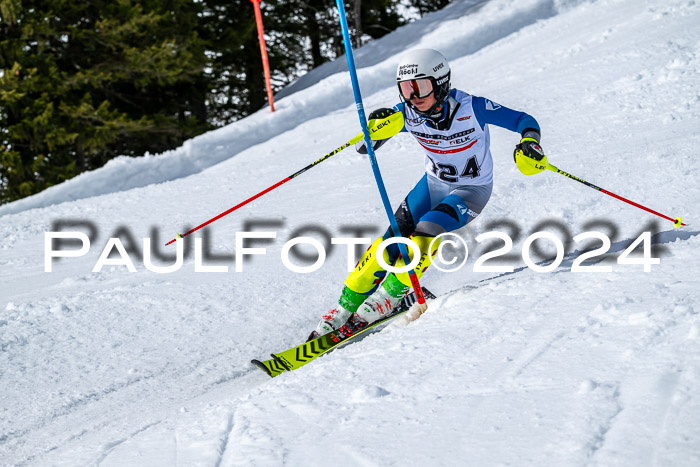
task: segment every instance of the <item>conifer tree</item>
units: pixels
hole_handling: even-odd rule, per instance
[[[184,140],[209,128],[206,114],[205,47],[196,30],[197,4],[186,0],[155,1],[65,0],[0,0],[2,23],[0,41],[0,125],[3,129],[0,151],[0,201],[5,202],[35,193],[88,169],[96,168],[117,155],[142,155],[146,152],[158,153],[176,147]]]
[[[268,105],[253,9],[251,0],[0,0],[0,204],[35,193],[87,170],[93,169],[120,155],[140,156],[146,153],[157,154],[180,145],[184,140],[248,115]],[[341,56],[344,52],[334,0],[265,0],[261,2],[273,88],[276,92],[312,68]],[[385,35],[406,22],[399,13],[400,0],[345,0],[354,46]],[[446,5],[449,0],[407,0],[422,14]]]

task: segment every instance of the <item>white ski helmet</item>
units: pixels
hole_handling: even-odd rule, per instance
[[[396,74],[396,79],[401,98],[410,106],[420,113],[428,115],[434,113],[437,107],[441,106],[449,97],[450,85],[450,69],[447,59],[438,51],[431,49],[417,49],[404,54],[399,61]],[[427,97],[431,92],[435,92],[436,105],[432,108],[425,112],[420,112],[410,104],[410,99],[414,94],[418,97]],[[422,85],[426,79],[433,85],[430,89]]]

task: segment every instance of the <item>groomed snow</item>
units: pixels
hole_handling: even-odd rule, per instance
[[[392,105],[397,98],[392,76],[399,55],[408,48],[434,47],[450,58],[454,87],[533,114],[543,128],[543,146],[553,164],[590,182],[690,224],[682,228],[552,172],[530,177],[521,176],[511,159],[519,135],[491,128],[496,177],[493,196],[479,219],[458,233],[471,247],[466,267],[455,273],[428,272],[423,283],[439,296],[423,317],[403,329],[389,328],[271,380],[248,362],[300,343],[337,298],[346,274],[347,250],[336,245],[321,270],[308,274],[292,273],[279,260],[284,243],[298,235],[346,237],[378,235],[387,223],[367,159],[349,149],[200,232],[209,250],[203,265],[227,267],[229,272],[196,272],[194,253],[187,255],[181,270],[163,275],[147,270],[142,259],[144,238],[152,238],[154,250],[171,255],[165,241],[275,183],[345,143],[360,131],[347,73],[328,67],[278,102],[274,115],[264,109],[248,118],[194,139],[168,154],[120,160],[32,197],[0,208],[0,465],[206,466],[215,465],[653,465],[700,465],[700,228],[697,149],[700,145],[700,3],[695,1],[581,0],[493,0],[486,2],[458,1],[357,51],[366,60],[358,73],[367,109]],[[409,135],[399,135],[377,152],[385,182],[395,207],[422,174],[422,151]],[[520,255],[526,236],[546,229],[565,240],[567,259],[553,272],[539,273],[525,267]],[[52,273],[44,272],[44,234],[59,226],[92,234],[88,255],[52,261]],[[475,237],[499,229],[514,238],[508,258],[487,265],[514,265],[514,273],[473,273],[474,261],[487,250]],[[596,266],[611,265],[612,273],[571,272],[571,261],[596,242],[573,242],[572,237],[596,229],[608,235],[614,245]],[[645,273],[642,266],[616,263],[627,245],[645,231],[652,231],[657,264]],[[275,232],[277,238],[257,244],[268,251],[243,263],[243,272],[236,272],[235,233],[248,230]],[[115,264],[92,272],[110,237],[119,236],[137,272]]]

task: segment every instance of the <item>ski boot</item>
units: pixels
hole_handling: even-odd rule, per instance
[[[370,324],[392,313],[395,307],[406,294],[410,288],[399,281],[394,274],[390,274],[382,284],[357,310],[355,314],[359,320],[363,321],[368,324]]]
[[[351,334],[351,330],[356,327],[354,322],[350,320],[358,306],[364,301],[367,296],[353,291],[346,286],[343,290],[337,306],[322,317],[316,328],[308,337],[307,341],[311,340],[339,329],[346,325],[350,326],[346,328],[347,335]]]
[[[367,321],[363,320],[355,313],[351,313],[339,306],[338,309],[331,310],[319,323],[314,331],[307,337],[307,342],[334,331],[339,330],[344,337],[348,337],[367,326]],[[349,317],[336,329],[335,328],[345,316]]]
[[[334,309],[330,310],[327,314],[324,315],[314,331],[309,336],[308,341],[339,329],[351,318],[352,312],[339,305]]]

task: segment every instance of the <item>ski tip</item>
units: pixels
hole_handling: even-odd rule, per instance
[[[270,370],[260,361],[256,359],[252,359],[251,362],[253,365],[265,372],[268,376],[273,377]]]

